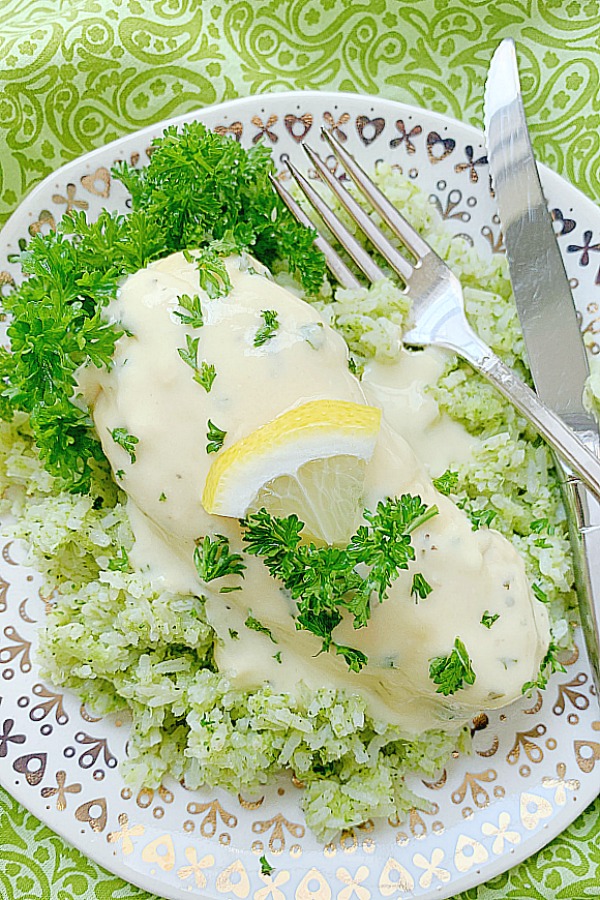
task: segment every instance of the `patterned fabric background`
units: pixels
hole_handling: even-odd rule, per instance
[[[537,156],[596,200],[600,200],[600,3],[596,0],[359,0],[221,0],[2,0],[0,7],[0,224],[34,184],[61,164],[97,146],[157,120],[242,95],[289,89],[324,89],[371,93],[419,105],[480,125],[484,79],[491,54],[503,36],[518,40],[523,90]],[[0,790],[0,896],[5,900],[150,900],[150,896],[100,869],[52,833]],[[466,900],[600,897],[600,805],[597,801],[567,832],[529,862],[479,888],[460,895]]]

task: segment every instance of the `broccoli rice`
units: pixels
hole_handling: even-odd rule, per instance
[[[204,597],[158,590],[147,573],[132,570],[127,558],[134,542],[123,493],[102,465],[92,465],[90,493],[69,493],[42,464],[26,414],[16,413],[11,422],[0,422],[0,479],[3,491],[4,534],[23,540],[28,548],[27,562],[42,574],[51,603],[40,636],[39,656],[45,679],[76,692],[95,714],[129,711],[132,729],[122,775],[131,785],[157,787],[168,774],[194,789],[206,784],[236,791],[255,787],[287,768],[305,785],[301,801],[307,824],[322,841],[369,818],[402,816],[419,801],[405,783],[407,774],[435,778],[455,749],[469,749],[469,728],[427,730],[418,740],[408,740],[400,728],[372,717],[363,698],[334,688],[301,689],[296,697],[264,687],[250,692],[234,688],[215,666],[215,634],[206,617]],[[440,409],[479,439],[471,459],[459,466],[451,498],[473,516],[480,515],[510,540],[524,560],[529,579],[545,597],[550,617],[552,639],[558,649],[571,644],[575,602],[572,565],[563,506],[550,452],[512,406],[466,364],[449,354],[444,373],[429,393]],[[526,379],[524,348],[503,256],[481,259],[464,240],[452,237],[419,189],[388,165],[380,165],[375,178],[386,195],[401,208],[462,281],[467,315],[476,331],[504,361]],[[411,315],[408,301],[390,280],[365,289],[332,291],[327,282],[318,295],[305,297],[345,339],[358,372],[372,359],[392,366],[402,348],[402,333]],[[276,279],[288,285],[293,279],[281,261],[274,267]]]

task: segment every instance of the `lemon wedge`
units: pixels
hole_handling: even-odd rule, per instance
[[[216,458],[209,471],[202,498],[202,504],[208,513],[239,518],[264,507],[271,515],[282,517],[295,513],[305,525],[305,532],[330,544],[346,542],[355,530],[360,517],[366,466],[374,451],[380,425],[381,411],[374,407],[340,400],[315,400],[289,410],[235,443]]]

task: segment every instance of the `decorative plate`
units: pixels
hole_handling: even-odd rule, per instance
[[[584,651],[575,649],[564,674],[554,676],[546,692],[489,715],[487,727],[475,733],[473,755],[455,757],[437,781],[411,785],[430,802],[429,813],[412,810],[407,821],[365,825],[342,834],[336,841],[322,847],[306,829],[298,804],[299,791],[289,777],[270,785],[256,803],[217,789],[190,793],[175,782],[135,793],[121,781],[118,764],[125,752],[128,725],[115,717],[93,718],[75,697],[41,681],[36,664],[36,634],[45,609],[38,576],[21,564],[23,549],[8,542],[0,562],[0,780],[11,793],[46,824],[103,866],[133,883],[166,898],[233,898],[319,900],[383,897],[445,898],[493,877],[536,851],[562,830],[598,795],[600,788],[600,716]],[[378,160],[387,159],[420,185],[452,231],[486,255],[503,252],[499,222],[489,188],[489,172],[482,135],[477,130],[437,114],[374,97],[308,92],[257,96],[198,111],[197,117],[213,128],[249,146],[262,139],[272,149],[279,168],[288,157],[306,167],[300,143],[304,137],[321,146],[320,126],[328,127],[370,169]],[[162,122],[84,156],[58,170],[28,196],[0,234],[0,289],[5,291],[21,277],[13,256],[38,230],[51,229],[67,209],[84,209],[93,218],[104,207],[122,212],[128,207],[125,188],[111,180],[110,169],[117,159],[146,162],[151,141],[170,123]],[[600,257],[593,235],[600,231],[600,211],[588,199],[547,169],[541,173],[581,318],[582,331],[599,331]],[[265,853],[275,869],[270,876],[261,875],[259,857]],[[195,117],[191,115],[170,120],[176,124]]]

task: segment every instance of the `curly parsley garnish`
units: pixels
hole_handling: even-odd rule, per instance
[[[206,448],[207,454],[217,452],[219,451],[223,445],[227,432],[220,429],[210,420],[208,420],[207,425],[208,425],[208,429],[206,437],[208,442]]]
[[[254,338],[254,346],[257,347],[261,346],[273,337],[279,327],[277,312],[273,310],[262,310],[261,314],[264,324],[257,331]]]
[[[137,437],[129,433],[125,428],[120,427],[111,430],[110,433],[113,440],[127,452],[130,457],[131,463],[136,463],[136,453],[135,448],[139,441]]]
[[[302,543],[301,535],[304,525],[295,514],[284,518],[273,517],[264,509],[250,516],[243,527],[247,553],[261,557],[272,576],[282,582],[297,605],[296,627],[313,633],[321,639],[323,653],[331,649],[344,658],[351,670],[359,672],[368,659],[361,651],[335,642],[331,633],[342,620],[342,610],[346,610],[353,616],[355,629],[365,626],[370,618],[370,604],[374,596],[381,602],[387,598],[389,588],[401,570],[406,569],[415,556],[410,536],[413,531],[438,513],[437,507],[425,507],[420,498],[408,495],[378,503],[375,512],[364,510],[364,517],[368,524],[360,527],[346,547],[318,547],[313,543]],[[368,568],[365,574],[356,570],[360,563]]]
[[[103,210],[95,222],[88,222],[84,212],[72,210],[65,214],[54,232],[34,235],[20,257],[26,279],[3,299],[3,308],[10,316],[8,331],[11,349],[0,348],[0,417],[10,421],[15,411],[27,412],[43,465],[68,491],[89,492],[92,474],[99,463],[109,469],[90,416],[71,402],[76,390],[76,370],[87,363],[99,367],[111,366],[116,342],[125,330],[103,319],[103,308],[116,297],[123,278],[163,256],[192,247],[200,284],[212,297],[227,292],[229,279],[221,256],[251,248],[253,256],[268,267],[278,260],[286,260],[310,294],[318,292],[325,274],[324,256],[313,246],[314,232],[298,224],[273,191],[268,178],[274,167],[269,149],[259,144],[247,150],[238,143],[208,130],[202,123],[194,122],[178,128],[172,125],[153,144],[149,165],[139,170],[121,162],[112,173],[131,192],[132,212],[125,216]],[[194,297],[189,304],[181,297],[176,313],[189,327],[201,327],[202,309]]]
[[[180,127],[171,126],[153,143],[150,163],[145,169],[137,169],[121,162],[115,173],[130,191],[134,210],[143,209],[164,228],[163,254],[188,247],[201,248],[209,242],[215,242],[215,252],[221,256],[250,249],[254,257],[268,267],[277,259],[288,260],[291,271],[299,273],[304,287],[314,294],[322,284],[325,271],[323,256],[313,247],[314,232],[299,225],[272,190],[268,177],[274,167],[270,150],[260,143],[247,150],[239,143],[209,130],[200,122],[191,122]],[[211,271],[214,258],[201,260],[203,270],[221,282],[223,272]]]
[[[445,657],[437,657],[430,660],[429,673],[431,679],[438,687],[436,692],[448,696],[463,688],[465,684],[472,685],[476,678],[466,647],[459,637],[456,637],[451,653]]]

